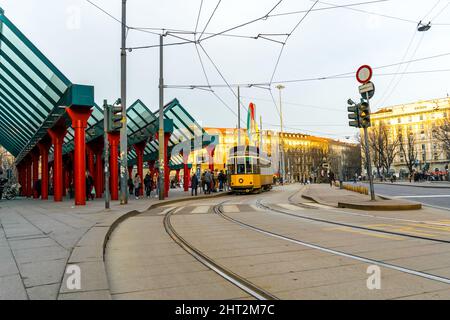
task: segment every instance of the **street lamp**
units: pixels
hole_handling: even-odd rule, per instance
[[[285,86],[281,84],[280,84],[275,87],[279,90],[279,105],[280,111],[279,109],[280,119],[280,146],[281,150],[280,157],[280,167],[282,174],[282,178],[283,184],[285,180],[285,176],[284,149],[283,128],[283,120],[282,105],[281,90],[286,88],[285,87]]]

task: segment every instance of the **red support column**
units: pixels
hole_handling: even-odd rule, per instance
[[[171,134],[172,133],[165,133],[164,136],[164,197],[167,198],[169,194],[170,181],[170,174],[169,159],[168,144]]]
[[[77,107],[71,107],[66,110],[72,121],[72,126],[75,132],[74,142],[75,140],[74,169],[75,203],[75,205],[86,205],[86,155],[85,134],[85,130],[87,126],[87,122],[92,113],[92,109]]]
[[[96,192],[96,198],[101,198],[102,196],[104,187],[103,186],[103,166],[102,153],[102,149],[97,149],[95,155],[96,160],[95,165],[95,180],[94,180]]]
[[[33,149],[31,153],[32,161],[32,193],[33,199],[37,199],[39,197],[38,192],[36,188],[37,182],[39,178],[38,176],[39,174],[39,156],[40,158],[39,152],[37,149]]]
[[[95,176],[95,165],[94,156],[94,152],[91,147],[90,148],[87,144],[86,148],[87,154],[87,167],[90,175],[94,178]]]
[[[49,178],[48,154],[49,152],[50,146],[50,142],[45,140],[38,143],[38,147],[40,151],[41,157],[41,199],[44,200],[48,200]]]
[[[143,173],[143,162],[144,152],[146,145],[146,141],[142,141],[142,142],[135,144],[134,147],[137,155],[136,160],[137,158],[137,172],[141,178],[141,182],[140,195],[143,196],[144,187],[143,178],[144,180]]]
[[[26,194],[27,198],[32,196],[32,185],[31,181],[32,177],[32,162],[30,158],[28,158],[26,164],[26,179],[25,183],[26,187]]]
[[[63,143],[67,130],[65,127],[56,127],[48,130],[48,134],[50,135],[54,149],[53,179],[54,201],[62,201],[63,193],[63,170],[62,147]]]
[[[119,154],[118,150],[120,142],[120,132],[114,132],[112,133],[108,133],[108,137],[110,146],[110,188],[111,200],[118,200],[119,198],[118,190],[119,186],[119,179],[118,174],[119,170],[118,165],[118,160]]]
[[[67,158],[66,161],[63,161],[63,165],[62,169],[63,173],[63,184],[62,193],[63,197],[66,197],[67,190],[69,186],[70,182],[69,171],[69,164]]]

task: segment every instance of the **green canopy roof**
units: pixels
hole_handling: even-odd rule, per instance
[[[93,87],[73,85],[25,36],[5,15],[0,7],[0,143],[16,157],[16,162],[20,162],[47,133],[47,129],[53,127],[65,111],[61,106],[68,107],[75,104],[80,105],[92,106],[93,100]]]

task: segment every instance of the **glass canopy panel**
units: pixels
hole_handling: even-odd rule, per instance
[[[36,142],[46,133],[39,131],[45,120],[53,110],[58,107],[58,103],[71,83],[17,28],[4,14],[0,7],[0,125],[0,144],[4,145],[15,156],[31,149],[28,145],[32,142]]]

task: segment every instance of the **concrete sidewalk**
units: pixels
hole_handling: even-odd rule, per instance
[[[111,226],[128,213],[145,211],[152,205],[162,202],[154,198],[137,200],[131,199],[128,205],[122,206],[117,202],[112,202],[110,211],[104,210],[104,200],[99,200],[88,202],[87,206],[75,207],[72,200],[58,203],[52,201],[26,200],[0,201],[0,300],[9,299],[54,299],[61,298],[60,292],[65,293],[61,285],[64,278],[67,263],[97,263],[103,260],[103,244],[105,235]],[[171,190],[169,199],[191,199],[190,194],[179,189]],[[94,283],[102,279],[88,279],[87,283]]]
[[[369,196],[336,187],[331,187],[326,184],[313,184],[308,186],[302,193],[302,197],[327,206],[345,208],[349,208],[363,210],[381,210],[385,211],[394,210],[413,210],[421,208],[421,204],[414,202],[397,199],[391,200],[376,196],[376,201],[370,201]]]

